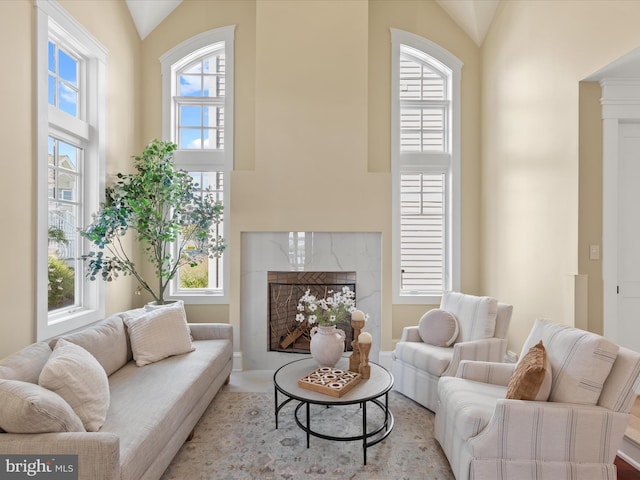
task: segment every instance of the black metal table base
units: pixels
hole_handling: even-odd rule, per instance
[[[385,439],[392,431],[394,424],[394,417],[388,406],[388,390],[380,397],[384,396],[384,404],[379,398],[381,397],[366,400],[359,403],[362,410],[362,433],[358,435],[343,437],[329,435],[314,431],[311,427],[311,420],[310,405],[313,404],[339,407],[344,405],[337,404],[333,405],[298,400],[299,402],[295,409],[294,417],[296,424],[306,433],[307,447],[310,448],[310,436],[314,436],[320,438],[332,441],[362,441],[363,453],[363,464],[367,465],[367,449]],[[381,409],[384,416],[384,421],[380,426],[371,431],[367,431],[367,405],[369,402]],[[287,397],[282,403],[278,404],[278,387],[275,390],[275,419],[276,429],[278,429],[278,414],[283,407],[295,398]],[[299,416],[299,411],[304,407],[305,410],[306,423],[303,423]],[[352,405],[357,403],[344,404],[347,405]]]

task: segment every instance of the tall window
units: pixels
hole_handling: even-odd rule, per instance
[[[174,155],[176,166],[189,172],[199,186],[202,194],[212,196],[224,205],[223,220],[214,234],[223,236],[228,229],[230,191],[228,179],[233,166],[233,46],[235,25],[209,31],[192,38],[176,46],[161,57],[163,80],[163,137],[176,143],[178,147]],[[225,267],[228,249],[218,258],[201,258],[197,266],[183,266],[170,286],[170,298],[183,299],[186,303],[228,303],[227,289],[229,273]]]
[[[90,213],[98,209],[100,188],[104,174],[104,114],[106,51],[55,2],[38,0],[36,4],[37,20],[37,83],[36,98],[38,116],[37,125],[37,202],[38,207],[37,246],[37,338],[44,339],[95,321],[104,316],[104,301],[100,282],[91,282],[86,279],[82,259],[84,243],[78,232],[90,222]]]
[[[460,225],[459,205],[460,193],[459,98],[461,62],[446,50],[421,37],[392,28],[392,158],[393,232],[393,287],[395,303],[438,303],[443,291],[459,287]]]

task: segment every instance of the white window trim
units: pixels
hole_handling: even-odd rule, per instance
[[[80,294],[82,307],[74,311],[67,311],[63,314],[49,315],[48,308],[47,277],[48,211],[47,179],[48,165],[41,159],[46,159],[48,154],[49,121],[56,122],[56,117],[50,117],[50,108],[48,102],[48,43],[51,31],[64,34],[64,41],[86,59],[88,73],[82,73],[89,82],[86,86],[85,104],[80,106],[86,117],[86,121],[69,118],[56,128],[63,138],[65,130],[84,139],[85,158],[94,159],[84,164],[86,182],[83,186],[84,191],[95,194],[83,196],[84,218],[79,220],[89,225],[92,212],[97,211],[105,187],[106,117],[106,68],[108,51],[53,0],[35,0],[36,18],[36,107],[37,111],[36,132],[36,166],[37,216],[36,235],[36,336],[38,341],[56,336],[99,320],[105,316],[105,288],[103,282],[87,280],[83,271],[76,272],[83,280]],[[97,136],[94,141],[87,142],[90,127]]]
[[[461,271],[461,162],[460,129],[460,90],[462,63],[458,58],[442,47],[420,36],[404,31],[391,28],[392,56],[391,71],[392,81],[391,102],[391,135],[392,213],[393,220],[392,231],[392,278],[393,304],[439,304],[441,296],[425,295],[401,295],[400,244],[400,176],[403,171],[442,171],[446,164],[450,165],[449,175],[446,228],[447,232],[445,286],[445,290],[459,290]],[[427,54],[451,70],[451,114],[449,120],[449,154],[429,154],[430,165],[424,165],[424,154],[400,154],[400,138],[399,117],[400,111],[399,88],[400,45],[406,45]]]
[[[200,54],[202,50],[221,42],[225,43],[225,131],[224,150],[176,150],[174,157],[177,167],[189,171],[224,171],[223,214],[223,230],[227,239],[229,235],[229,218],[231,191],[230,180],[234,162],[234,42],[235,24],[204,32],[184,41],[162,55],[159,59],[162,66],[162,111],[163,139],[175,142],[175,111],[173,99],[174,91],[175,71],[189,63]],[[171,285],[168,297],[173,300],[182,300],[187,304],[229,304],[230,267],[228,248],[222,254],[223,269],[223,292],[206,289],[196,289],[192,294],[182,290],[174,294],[175,285]]]

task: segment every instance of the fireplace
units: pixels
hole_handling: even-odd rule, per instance
[[[241,236],[241,254],[240,323],[235,334],[240,351],[236,353],[236,368],[247,370],[275,370],[293,360],[307,358],[309,354],[297,354],[270,350],[267,339],[271,336],[268,331],[268,272],[300,273],[315,272],[356,272],[357,281],[357,308],[370,316],[365,329],[373,335],[373,341],[370,356],[371,361],[377,362],[380,349],[381,323],[382,235],[378,232],[285,232],[243,232]],[[304,233],[304,248],[291,238],[301,238]]]
[[[319,298],[324,298],[332,292],[341,291],[345,286],[356,294],[356,272],[315,272],[311,271],[297,272],[282,272],[268,271],[268,351],[291,353],[309,353],[311,327],[305,322],[301,323],[296,321],[298,300],[309,290],[311,294]],[[345,345],[347,351],[352,351],[353,332],[349,318],[337,323],[337,328],[342,329],[346,335]]]

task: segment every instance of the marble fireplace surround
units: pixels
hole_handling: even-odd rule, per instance
[[[379,361],[381,335],[381,320],[382,244],[381,233],[375,232],[243,232],[241,239],[242,250],[241,258],[240,339],[243,370],[274,370],[286,363],[309,355],[268,351],[267,345],[268,303],[267,275],[269,271],[356,271],[357,307],[370,315],[364,330],[372,334],[373,340],[370,359],[375,362]]]

